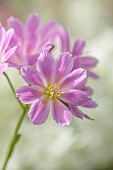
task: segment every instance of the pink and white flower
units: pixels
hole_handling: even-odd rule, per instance
[[[71,45],[71,40],[70,35],[68,30],[63,28],[60,26],[59,25],[59,30],[57,34],[56,35],[59,40],[61,49],[61,52],[67,52],[67,51],[71,53],[74,60],[73,70],[78,68],[82,68],[87,70],[88,76],[94,79],[98,79],[99,77],[99,76],[91,70],[97,65],[98,61],[96,58],[89,55],[84,55],[84,51],[83,51],[85,47],[86,43],[83,39],[77,39],[74,43],[72,48]]]
[[[9,48],[9,45],[12,38],[14,34],[14,29],[12,28],[7,31],[5,31],[5,29],[0,23],[0,75],[7,69],[8,65],[7,60],[8,62],[9,58],[12,58],[10,57],[14,54],[17,47],[18,46],[14,46],[11,48]]]
[[[53,20],[43,27],[41,25],[41,20],[39,16],[35,13],[29,15],[26,20],[25,25],[18,19],[13,17],[12,17],[8,19],[8,24],[9,28],[14,28],[15,32],[15,34],[11,42],[12,46],[13,46],[18,43],[18,47],[15,54],[12,58],[10,58],[8,62],[9,62],[12,67],[20,68],[21,67],[27,65],[34,65],[37,60],[37,56],[38,57],[40,52],[45,49],[45,47],[49,44],[51,44],[55,37],[55,32],[58,26],[58,25],[57,21]]]
[[[21,70],[21,75],[22,73],[23,79],[31,86],[23,86],[19,88],[16,92],[16,95],[22,103],[27,104],[32,104],[32,105],[28,113],[32,123],[36,125],[38,125],[42,124],[47,120],[49,112],[50,112],[54,120],[59,124],[63,126],[65,125],[69,125],[72,119],[72,114],[82,119],[85,117],[86,118],[91,119],[90,117],[79,110],[78,106],[86,107],[87,105],[92,106],[90,105],[96,104],[95,103],[88,94],[88,93],[82,90],[81,90],[84,86],[87,80],[87,71],[81,68],[72,71],[73,66],[74,62],[73,59],[70,54],[66,52],[61,54],[60,55],[57,59],[54,59],[50,53],[45,52],[41,52],[40,56],[38,57],[37,64],[37,70],[31,66],[23,66]]]

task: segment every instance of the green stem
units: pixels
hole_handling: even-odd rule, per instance
[[[12,91],[18,102],[24,111],[24,106],[23,105],[20,101],[15,95],[15,90],[7,74],[4,72],[4,76],[5,76],[12,90]]]
[[[7,151],[6,156],[4,161],[2,170],[5,170],[8,162],[11,156],[15,146],[17,142],[21,136],[19,133],[19,130],[21,126],[23,119],[27,110],[25,107],[24,110],[19,119],[15,129],[14,132],[14,133],[12,137]]]

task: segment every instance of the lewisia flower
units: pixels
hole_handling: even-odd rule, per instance
[[[87,93],[81,89],[85,84],[87,80],[87,71],[81,68],[71,71],[73,67],[73,59],[70,54],[71,53],[66,52],[62,53],[57,59],[54,59],[50,53],[45,52],[41,52],[40,56],[38,57],[37,64],[37,70],[31,66],[23,66],[21,70],[21,75],[22,73],[23,79],[31,86],[23,86],[19,88],[16,92],[16,95],[22,103],[27,104],[32,104],[32,105],[28,113],[32,123],[36,125],[39,125],[44,123],[48,117],[49,112],[49,110],[54,120],[59,124],[63,126],[65,125],[69,125],[72,119],[72,114],[82,119],[85,117],[86,118],[91,119],[90,117],[79,110],[78,106],[87,107],[89,104],[89,108],[92,104],[95,104]]]
[[[9,48],[9,45],[11,40],[14,33],[14,30],[12,29],[7,30],[9,31],[5,31],[4,27],[0,24],[0,75],[6,70],[8,66],[7,62],[10,57],[14,54],[17,47],[15,46],[11,48]]]
[[[73,69],[79,68],[83,68],[87,70],[88,76],[94,79],[98,79],[99,78],[97,74],[91,71],[91,69],[95,67],[97,65],[98,61],[97,59],[91,56],[88,56],[84,55],[83,49],[84,50],[86,44],[84,40],[83,39],[79,39],[74,42],[72,50],[71,48],[71,44],[69,32],[68,30],[64,29],[61,27],[59,27],[59,34],[57,34],[58,38],[59,38],[61,47],[61,51],[63,52],[67,51],[71,53],[73,58],[74,58],[74,64]]]
[[[14,28],[15,32],[15,34],[11,42],[12,46],[16,44],[18,44],[18,47],[15,54],[9,61],[10,65],[14,67],[20,68],[21,66],[28,65],[34,65],[40,52],[49,44],[54,40],[55,35],[55,31],[58,25],[57,21],[54,20],[49,23],[42,28],[41,25],[40,17],[35,13],[30,15],[29,15],[26,20],[25,25],[23,25],[23,24],[19,19],[15,18],[12,17],[8,19],[8,24],[10,28]]]

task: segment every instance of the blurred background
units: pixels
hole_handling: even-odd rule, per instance
[[[99,63],[95,70],[99,74],[100,78],[98,81],[90,80],[89,85],[95,90],[94,97],[98,104],[98,108],[89,110],[85,110],[85,112],[92,116],[96,121],[81,120],[74,117],[72,123],[67,127],[62,127],[58,125],[52,120],[51,115],[45,124],[41,126],[33,126],[29,120],[27,114],[20,130],[20,132],[23,136],[17,145],[6,170],[113,170],[113,0],[40,0],[0,0],[0,21],[5,26],[8,17],[12,16],[20,18],[24,22],[27,15],[33,12],[37,12],[42,18],[42,25],[53,19],[55,19],[70,30],[73,41],[80,37],[84,38],[86,40],[87,44],[85,51],[94,56],[99,60]],[[19,117],[22,111],[15,98],[3,74],[0,78],[0,166],[1,166],[10,140]],[[7,72],[13,83],[15,89],[24,84],[23,80],[15,69],[8,68]]]

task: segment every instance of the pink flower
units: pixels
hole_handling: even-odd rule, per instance
[[[74,58],[74,62],[73,69],[79,68],[83,68],[87,70],[88,76],[94,79],[98,79],[99,78],[97,74],[93,72],[92,73],[92,68],[93,68],[97,65],[98,61],[97,59],[91,56],[84,55],[83,49],[84,50],[86,44],[84,40],[83,39],[79,39],[74,42],[73,47],[72,49],[71,46],[71,42],[69,32],[68,30],[64,29],[61,27],[59,27],[59,33],[57,34],[57,38],[58,36],[60,43],[62,53],[63,52],[67,51],[71,53],[73,58]]]
[[[11,48],[9,48],[9,45],[11,40],[14,33],[14,30],[12,29],[10,29],[6,32],[3,26],[0,24],[0,75],[6,70],[8,66],[7,62],[10,57],[14,54],[17,47],[15,46]]]
[[[40,17],[35,13],[30,15],[29,15],[26,20],[25,25],[23,25],[23,24],[19,19],[15,18],[12,17],[8,19],[8,24],[10,28],[14,28],[15,32],[15,34],[11,42],[12,46],[16,44],[18,44],[18,47],[15,54],[16,55],[11,58],[10,58],[9,62],[11,66],[19,68],[22,66],[29,65],[34,65],[40,52],[45,49],[46,45],[50,44],[54,39],[54,37],[55,31],[58,25],[57,21],[54,20],[49,23],[42,28],[41,25]]]
[[[79,110],[78,106],[87,107],[96,104],[92,100],[90,96],[84,91],[80,89],[85,86],[85,84],[87,80],[87,71],[81,68],[71,71],[73,67],[73,59],[70,54],[66,52],[61,54],[60,55],[57,59],[54,59],[51,55],[51,54],[46,52],[42,52],[38,58],[37,63],[37,70],[31,66],[26,66],[22,67],[21,72],[23,78],[27,83],[31,85],[32,86],[23,86],[19,88],[16,92],[16,95],[22,103],[27,104],[32,104],[32,105],[28,113],[32,123],[36,125],[38,125],[42,124],[47,120],[49,112],[49,110],[54,120],[59,124],[63,126],[65,125],[69,125],[72,119],[72,114],[82,119],[85,117],[89,119],[91,119],[90,117],[83,113]]]

